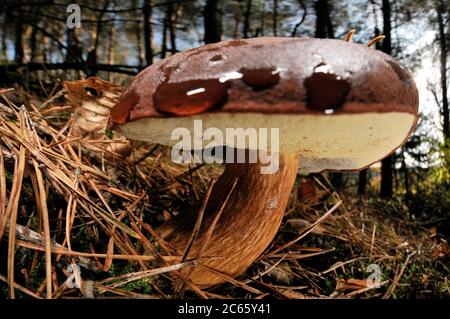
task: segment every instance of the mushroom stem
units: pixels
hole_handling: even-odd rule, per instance
[[[233,277],[241,273],[256,260],[272,241],[278,230],[284,214],[296,176],[299,164],[299,160],[297,154],[280,154],[278,171],[273,174],[261,174],[260,168],[268,165],[259,163],[227,164],[224,172],[214,185],[205,210],[201,228],[189,252],[188,258],[198,258],[199,252],[204,256],[222,258],[205,259],[194,268],[185,270],[194,284],[200,287],[207,287],[222,283],[226,280],[205,268],[202,264]],[[159,229],[161,236],[167,240],[177,249],[183,252],[188,244],[196,218],[196,216],[178,216],[165,224]],[[206,247],[202,247],[208,234],[208,229],[225,201],[225,206],[211,236],[208,241]]]

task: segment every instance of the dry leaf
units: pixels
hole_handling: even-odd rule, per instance
[[[297,191],[298,199],[302,204],[310,204],[315,202],[318,198],[316,189],[313,181],[302,177],[299,187]]]
[[[367,279],[354,279],[352,278],[347,280],[343,279],[339,279],[337,282],[335,290],[339,291],[346,290],[356,290],[369,287]]]
[[[73,107],[76,115],[75,118],[74,129],[79,131],[81,135],[88,133],[94,138],[103,136],[108,123],[109,115],[111,109],[117,101],[123,89],[122,87],[113,84],[95,77],[92,77],[85,80],[71,81],[64,81],[63,84],[67,93],[66,98]]]
[[[124,88],[95,77],[91,77],[85,80],[71,81],[64,81],[63,84],[67,93],[66,96],[67,100],[74,109],[74,115],[73,132],[75,135],[88,136],[92,139],[103,139],[107,140],[110,138],[106,134],[110,111],[116,103]],[[107,151],[127,156],[129,155],[132,149],[132,142],[113,133],[111,143],[103,144]],[[108,158],[108,153],[104,155]]]

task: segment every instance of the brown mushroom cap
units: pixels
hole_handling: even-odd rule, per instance
[[[138,75],[124,92],[116,106],[111,111],[111,121],[126,137],[169,145],[176,144],[171,139],[171,131],[178,126],[192,129],[194,119],[203,119],[203,129],[215,127],[225,131],[226,127],[259,128],[280,128],[280,151],[299,153],[302,171],[311,172],[326,170],[359,170],[387,156],[405,141],[415,127],[418,114],[418,92],[411,74],[390,56],[363,45],[330,39],[265,37],[252,39],[225,41],[178,53],[147,68]]]

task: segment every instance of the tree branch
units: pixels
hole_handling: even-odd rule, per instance
[[[18,64],[0,65],[0,76],[3,76],[10,72],[16,72],[22,69],[26,69],[27,71],[50,70],[67,70],[71,69],[76,70],[84,70],[85,64],[80,62],[58,63],[44,63],[30,62],[28,63]],[[119,73],[131,75],[135,75],[142,69],[138,66],[117,65],[103,64],[96,64],[96,70],[101,71]]]
[[[303,1],[299,0],[299,3],[303,11],[303,14],[300,20],[295,26],[292,32],[291,36],[295,38],[297,30],[299,27],[304,21],[306,17],[307,13],[307,9]]]

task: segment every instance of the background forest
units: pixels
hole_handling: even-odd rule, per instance
[[[78,296],[167,297],[235,297],[320,298],[325,297],[370,298],[450,298],[450,252],[450,124],[448,92],[450,37],[450,1],[444,0],[172,0],[101,0],[97,1],[2,0],[0,6],[0,222],[0,296],[29,298]],[[102,132],[91,135],[81,129],[82,134],[76,137],[70,128],[77,120],[80,99],[96,99],[101,89],[117,93],[142,69],[177,52],[222,40],[269,36],[330,38],[343,39],[350,30],[355,30],[352,41],[365,44],[379,35],[386,36],[373,47],[393,56],[413,73],[420,95],[420,118],[416,131],[403,147],[379,163],[358,173],[327,173],[298,178],[282,228],[270,251],[298,236],[302,239],[283,253],[267,253],[237,280],[208,291],[199,289],[177,290],[165,273],[173,271],[160,260],[137,258],[143,252],[162,251],[151,229],[185,209],[198,209],[209,178],[220,173],[220,167],[210,166],[188,167],[171,163],[165,147],[141,144],[131,157],[108,158],[97,140],[110,138]],[[89,288],[77,289],[67,286],[67,264],[82,263],[82,279],[92,284]],[[95,76],[110,83],[99,86],[89,84],[84,96],[74,94],[64,81],[82,80]],[[381,287],[374,289],[364,283],[370,263],[380,265],[382,274]],[[39,153],[19,139],[21,135],[32,143],[54,147],[56,151]],[[72,2],[78,5],[81,19],[78,27],[69,27],[76,9],[67,9]],[[37,130],[27,138],[23,130],[34,122]],[[131,232],[142,232],[148,240],[135,239]],[[39,164],[23,159],[39,158]],[[114,181],[102,175],[115,175]],[[10,232],[11,225],[16,225],[16,232]]]

